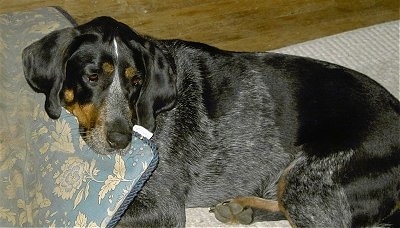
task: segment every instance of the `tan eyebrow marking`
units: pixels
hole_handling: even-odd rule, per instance
[[[125,70],[125,77],[128,79],[132,79],[133,77],[136,73],[136,69],[132,67],[127,67]]]
[[[103,71],[107,74],[112,74],[112,73],[114,70],[114,66],[112,64],[108,62],[104,62],[102,65],[102,67]]]

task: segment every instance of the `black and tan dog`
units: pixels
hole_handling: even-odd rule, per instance
[[[307,58],[273,53],[239,53],[220,50],[204,44],[179,40],[159,40],[139,35],[127,26],[107,17],[101,17],[83,25],[53,32],[26,48],[23,53],[24,69],[27,81],[34,90],[46,95],[45,110],[51,118],[58,118],[63,106],[78,118],[83,138],[97,152],[102,154],[123,152],[129,148],[133,124],[139,124],[154,132],[154,140],[159,147],[160,161],[158,167],[121,220],[120,225],[143,226],[185,226],[185,207],[211,207],[220,221],[246,223],[285,216],[293,226],[360,226],[396,222],[400,206],[400,102],[373,80],[357,72],[332,64]]]

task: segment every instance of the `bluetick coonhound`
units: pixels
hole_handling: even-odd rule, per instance
[[[122,153],[129,148],[133,125],[138,124],[154,132],[153,139],[158,146],[160,155],[159,165],[120,222],[120,226],[179,226],[185,226],[185,207],[210,207],[221,222],[249,224],[254,221],[285,218],[295,227],[314,226],[346,227],[380,224],[399,225],[400,191],[400,105],[398,100],[372,79],[355,71],[333,64],[313,59],[274,53],[249,53],[224,51],[205,44],[180,40],[161,40],[141,35],[122,23],[108,17],[100,17],[82,25],[53,32],[23,50],[23,64],[27,82],[37,92],[46,94],[45,109],[50,118],[59,118],[62,106],[77,117],[83,139],[99,154]]]

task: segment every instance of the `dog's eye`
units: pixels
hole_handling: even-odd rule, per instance
[[[91,75],[87,75],[87,77],[90,82],[97,82],[99,78],[98,74],[89,74]]]

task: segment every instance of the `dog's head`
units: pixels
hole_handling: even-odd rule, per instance
[[[176,79],[173,67],[162,51],[155,43],[140,36],[126,25],[108,17],[100,17],[80,26],[60,30],[53,32],[24,49],[22,56],[26,80],[33,89],[37,92],[46,94],[45,109],[50,118],[59,118],[63,106],[78,118],[81,134],[87,143],[98,153],[107,153],[126,148],[131,140],[131,130],[134,124],[140,125],[151,131],[155,130],[155,119],[158,114],[173,107],[176,95]]]

